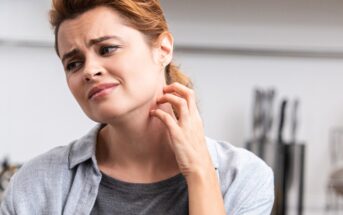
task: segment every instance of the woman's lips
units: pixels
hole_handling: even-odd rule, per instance
[[[89,94],[89,100],[90,100],[104,96],[110,93],[114,88],[118,86],[118,84],[101,84],[103,85],[99,85],[93,88],[92,89]]]

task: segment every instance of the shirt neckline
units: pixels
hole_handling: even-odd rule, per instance
[[[123,181],[112,177],[102,172],[101,171],[102,177],[100,184],[102,184],[101,185],[111,189],[118,189],[124,191],[135,191],[151,193],[159,192],[174,189],[177,187],[181,187],[182,185],[186,185],[186,182],[184,176],[180,173],[176,175],[166,179],[164,179],[160,181],[149,183],[135,183]]]

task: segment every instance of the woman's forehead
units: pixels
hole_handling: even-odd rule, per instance
[[[121,35],[126,37],[127,31],[131,28],[125,24],[125,22],[117,12],[109,8],[105,7],[98,7],[88,11],[73,19],[66,20],[61,23],[58,33],[58,47],[61,54],[64,48],[71,45],[77,41],[81,42],[85,42],[88,40],[94,39],[105,36],[115,35],[119,37]]]

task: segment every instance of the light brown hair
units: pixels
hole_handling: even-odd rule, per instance
[[[50,23],[54,29],[55,37],[55,49],[57,54],[59,55],[58,44],[58,39],[57,37],[59,28],[62,22],[66,20],[75,18],[89,10],[99,6],[105,6],[113,9],[119,13],[129,25],[143,33],[147,39],[147,41],[151,46],[163,32],[168,31],[168,27],[159,0],[52,0],[52,8],[49,13],[50,17]],[[166,66],[165,73],[167,84],[178,82],[188,87],[192,88],[191,80],[184,74],[180,71],[178,67],[172,62]]]

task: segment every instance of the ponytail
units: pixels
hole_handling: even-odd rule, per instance
[[[166,80],[167,84],[171,84],[172,83],[177,82],[192,89],[193,87],[192,81],[191,81],[189,77],[184,74],[179,68],[180,67],[176,66],[172,61],[166,68]]]

